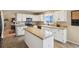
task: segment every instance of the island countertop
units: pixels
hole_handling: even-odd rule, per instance
[[[40,38],[41,39],[45,38],[44,37],[44,31],[40,29],[32,27],[29,27],[24,30],[27,31],[36,36]]]
[[[45,38],[52,36],[52,34],[48,35],[46,35],[44,30],[42,29],[40,29],[32,27],[29,27],[24,30],[27,31],[32,34],[38,37],[43,40]]]

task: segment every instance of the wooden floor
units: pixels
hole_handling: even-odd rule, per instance
[[[2,42],[2,48],[28,48],[28,45],[27,47],[24,41],[23,42],[24,37],[20,37],[12,36],[10,37],[4,38]]]
[[[64,44],[60,42],[56,41],[54,41],[54,48],[79,48],[79,45],[78,45],[68,42]]]
[[[3,48],[28,48],[28,47],[23,40],[24,38],[24,36],[18,37],[17,37],[14,35],[10,36],[9,36],[3,39],[1,43],[0,41],[0,47]],[[79,48],[79,45],[76,45],[68,42],[65,44],[62,43],[57,41],[54,41],[54,48]]]

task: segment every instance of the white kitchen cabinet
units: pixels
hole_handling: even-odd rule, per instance
[[[56,23],[57,19],[58,21],[59,16],[59,12],[57,10],[55,13],[54,11],[53,17]]]
[[[41,38],[40,38],[32,33],[31,32],[25,31],[25,39],[24,40],[26,44],[27,44],[29,48],[53,48],[54,46],[54,37],[49,35],[47,32],[47,30],[42,40]],[[47,33],[49,36],[49,37],[46,35]],[[45,38],[45,36],[46,36],[46,37]]]
[[[40,20],[43,21],[44,21],[44,15],[40,15]]]
[[[26,17],[29,18],[33,18],[33,15],[29,14],[26,14]]]
[[[57,31],[57,29],[51,29],[54,36],[54,39],[56,39]]]
[[[53,28],[43,27],[43,29],[47,30],[52,32],[54,39],[60,42],[65,43],[67,42],[67,29],[57,29]],[[47,33],[48,36],[50,33]]]
[[[41,15],[33,15],[33,21],[41,21]]]
[[[53,48],[54,46],[54,36],[52,36],[43,40],[43,48]]]
[[[57,21],[67,21],[67,11],[61,11],[59,15],[59,18],[61,18]]]
[[[25,18],[32,18],[32,21],[41,21],[41,15],[37,15],[29,14],[25,14],[17,13],[16,16],[16,21],[26,21],[27,19]]]
[[[67,21],[67,11],[65,10],[63,11],[55,11],[53,16],[54,16],[55,21]]]
[[[67,39],[67,29],[57,29],[56,34],[56,38],[54,39],[63,43],[66,43]]]
[[[16,36],[24,35],[25,33],[24,27],[16,27]]]
[[[27,44],[29,48],[42,48],[43,46],[43,41],[39,38],[31,33],[27,31],[25,33],[25,39],[24,40],[26,44]]]
[[[18,13],[16,16],[16,21],[26,21],[26,14],[22,14]]]
[[[18,13],[17,15],[16,13],[16,21],[22,21],[22,14]]]
[[[22,17],[22,21],[26,21],[26,14],[23,14]]]

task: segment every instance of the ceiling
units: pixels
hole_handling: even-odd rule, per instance
[[[9,13],[13,14],[11,13],[16,13],[14,14],[18,13],[29,14],[33,14],[37,15],[42,14],[46,12],[53,12],[58,10],[3,10],[3,12],[7,14]]]
[[[37,13],[43,13],[49,10],[3,10],[3,12],[9,12],[13,13],[11,12],[16,13],[28,13],[32,14]]]
[[[34,13],[36,13],[45,12],[49,10],[27,10]]]

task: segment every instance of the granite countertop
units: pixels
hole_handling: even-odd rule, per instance
[[[44,37],[44,31],[40,29],[31,27],[29,27],[24,30],[27,31],[36,36],[40,38],[41,39],[45,38]]]
[[[34,27],[29,27],[24,30],[27,31],[32,34],[43,40],[46,38],[53,36],[52,34],[46,35],[44,30],[43,29],[39,29]]]
[[[42,25],[40,26],[45,27],[47,27],[53,29],[62,29],[63,30],[68,28],[64,26],[63,27],[59,26],[61,27],[54,26]]]

